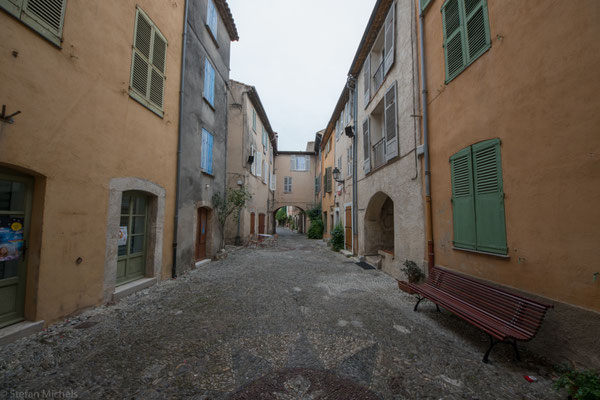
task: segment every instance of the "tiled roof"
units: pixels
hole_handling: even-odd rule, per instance
[[[239,38],[236,26],[234,21],[233,16],[226,0],[214,0],[215,5],[217,8],[224,22],[226,28],[230,37],[231,41],[238,41]]]

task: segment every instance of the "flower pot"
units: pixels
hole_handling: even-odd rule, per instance
[[[415,294],[415,293],[408,284],[407,282],[398,280],[397,281],[399,289],[409,294]]]

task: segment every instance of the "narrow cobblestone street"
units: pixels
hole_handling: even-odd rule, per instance
[[[219,399],[329,399],[548,399],[559,398],[552,388],[549,370],[523,347],[523,362],[514,361],[510,346],[494,348],[488,366],[480,361],[489,341],[484,334],[445,311],[437,313],[433,303],[424,303],[418,313],[413,312],[414,298],[398,290],[395,280],[377,270],[365,270],[340,254],[332,252],[324,244],[279,228],[279,240],[276,246],[256,249],[240,248],[231,251],[227,259],[206,264],[189,274],[160,284],[114,304],[90,310],[71,320],[53,326],[41,333],[0,348],[0,398],[19,398],[22,394],[52,390],[74,394],[79,398],[128,398],[151,399],[174,398]],[[535,375],[539,380],[529,384],[522,375]]]

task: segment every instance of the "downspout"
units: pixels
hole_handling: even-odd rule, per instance
[[[179,206],[180,196],[180,175],[181,163],[182,141],[183,108],[184,98],[185,64],[186,60],[187,40],[187,24],[189,0],[185,0],[184,19],[184,25],[182,37],[182,55],[180,85],[179,113],[178,130],[177,164],[176,175],[176,189],[174,225],[172,271],[172,278],[177,278],[177,273],[176,267],[177,261],[178,231]]]
[[[419,0],[419,43],[420,47],[419,56],[421,79],[421,91],[422,113],[423,135],[424,160],[425,166],[425,174],[426,214],[426,236],[428,252],[428,273],[435,264],[434,246],[432,220],[431,192],[430,181],[429,143],[428,120],[427,85],[424,46],[424,13],[421,6],[423,0]]]
[[[358,256],[358,231],[357,227],[358,221],[358,190],[357,183],[358,181],[357,176],[358,172],[357,163],[357,139],[358,135],[357,124],[357,100],[356,79],[350,74],[348,84],[353,101],[353,130],[354,134],[352,138],[352,166],[353,170],[352,179],[352,223],[353,245],[353,254]]]

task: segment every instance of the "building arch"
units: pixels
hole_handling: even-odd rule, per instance
[[[103,292],[103,298],[105,302],[151,285],[161,279],[161,273],[165,211],[165,203],[166,191],[160,185],[145,179],[134,177],[112,178],[109,184],[109,196],[107,218],[106,245]],[[147,245],[145,265],[145,277],[117,289],[117,269],[119,230],[121,219],[121,209],[123,193],[135,191],[147,195],[148,200]]]
[[[369,201],[365,214],[364,226],[365,234],[365,241],[364,245],[366,255],[376,255],[381,251],[388,253],[394,254],[394,203],[391,197],[384,192],[380,191],[373,195]]]

